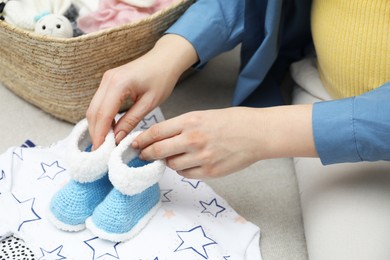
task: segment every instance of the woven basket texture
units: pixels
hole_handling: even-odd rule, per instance
[[[17,95],[55,117],[74,124],[85,117],[85,113],[94,94],[98,87],[104,72],[133,60],[150,50],[168,27],[180,17],[194,0],[178,0],[178,2],[169,7],[154,14],[149,17],[138,22],[124,25],[68,39],[42,36],[13,26],[4,22],[0,22],[0,82]],[[123,105],[122,110],[129,108],[131,104],[130,100]]]

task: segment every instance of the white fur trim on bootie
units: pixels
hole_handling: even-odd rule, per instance
[[[164,160],[157,160],[141,167],[129,167],[127,163],[138,156],[139,152],[130,146],[133,141],[141,132],[139,131],[130,134],[120,142],[118,146],[114,149],[108,162],[109,172],[109,178],[114,187],[124,194],[129,195],[134,195],[140,193],[159,181],[165,170],[166,166]]]
[[[103,177],[108,172],[108,162],[111,153],[115,147],[115,137],[113,132],[111,129],[106,137],[104,142],[97,150],[89,152],[85,151],[91,143],[90,137],[88,131],[88,123],[86,119],[84,119],[75,126],[70,136],[69,153],[67,159],[68,159],[69,171],[70,176],[75,180],[82,183],[95,181]]]

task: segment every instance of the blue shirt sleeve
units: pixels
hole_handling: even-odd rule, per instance
[[[229,50],[238,45],[241,41],[244,24],[244,0],[198,0],[188,8],[188,9],[177,22],[172,25],[166,32],[167,33],[180,35],[189,41],[193,46],[198,54],[199,60],[198,66],[201,66],[214,57],[221,53]]]
[[[313,107],[313,120],[312,118],[314,140],[317,152],[321,160],[324,165],[346,162],[373,161],[383,160],[390,161],[390,81],[383,85],[383,86],[359,96],[338,100],[315,103]]]

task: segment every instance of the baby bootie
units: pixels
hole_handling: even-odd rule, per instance
[[[49,218],[54,225],[58,228],[67,231],[78,231],[85,228],[85,221],[93,212],[96,206],[101,203],[113,187],[108,178],[107,172],[108,168],[108,161],[111,153],[115,147],[115,138],[112,131],[107,135],[103,144],[96,151],[91,151],[91,141],[88,132],[88,124],[85,119],[76,125],[69,137],[68,165],[68,169],[71,180],[60,190],[54,195],[50,204],[49,213]]]
[[[101,204],[97,206],[91,217],[87,219],[86,224],[87,228],[93,233],[100,238],[116,242],[126,241],[139,233],[154,215],[161,204],[160,197],[160,190],[158,182],[162,176],[165,170],[165,163],[160,160],[150,162],[144,161],[139,159],[137,151],[131,148],[131,144],[135,138],[140,132],[136,132],[129,135],[116,147],[112,153],[108,164],[109,170],[109,178],[114,187]]]

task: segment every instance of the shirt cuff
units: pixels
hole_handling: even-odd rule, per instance
[[[357,149],[354,131],[353,119],[354,107],[354,97],[345,99],[330,101],[315,103],[313,106],[312,123],[315,146],[318,154],[321,160],[322,164],[326,165],[345,162],[355,162],[362,161]]]

